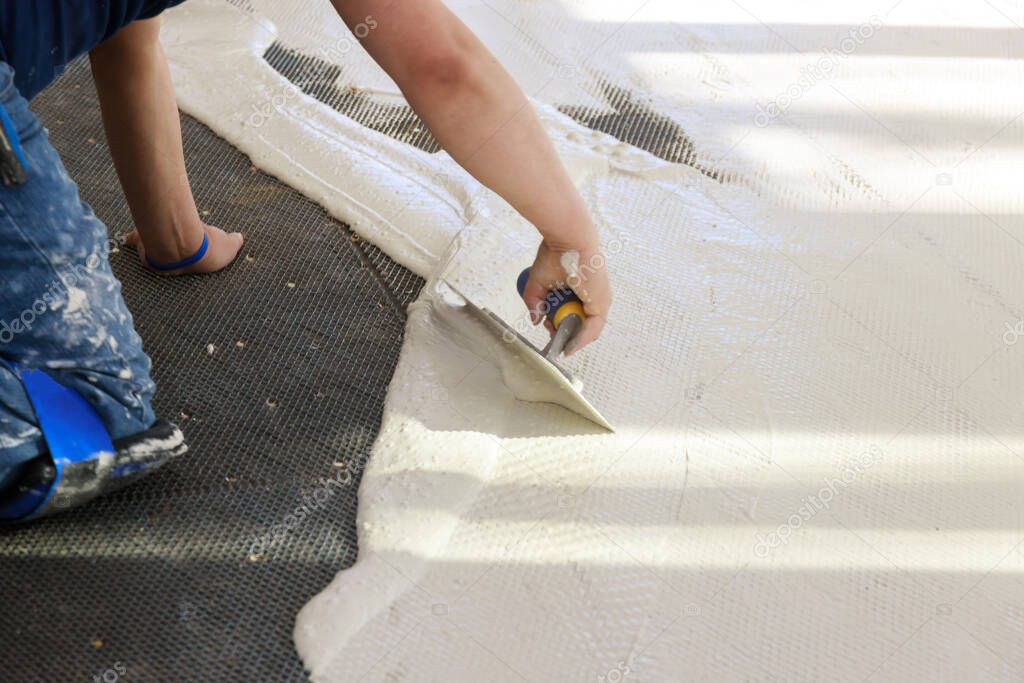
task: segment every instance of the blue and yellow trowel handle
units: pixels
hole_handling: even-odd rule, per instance
[[[546,316],[556,331],[547,346],[543,351],[543,355],[553,363],[579,331],[586,319],[583,303],[576,293],[566,287],[549,291],[545,298],[547,304]],[[521,297],[529,279],[531,269],[527,268],[520,273],[517,282],[517,289]]]

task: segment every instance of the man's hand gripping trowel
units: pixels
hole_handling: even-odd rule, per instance
[[[546,315],[555,330],[544,350],[539,349],[500,318],[488,309],[477,307],[469,298],[455,290],[465,302],[468,309],[498,335],[508,346],[508,350],[544,380],[553,392],[551,401],[572,411],[610,431],[614,431],[612,427],[596,408],[582,395],[574,378],[558,361],[564,349],[580,330],[586,318],[582,301],[571,289],[557,289],[549,292],[546,298]],[[517,282],[518,291],[521,296],[531,272],[528,267],[520,275]]]

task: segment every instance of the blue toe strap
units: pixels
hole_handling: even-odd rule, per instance
[[[19,519],[30,516],[45,506],[53,495],[65,471],[80,463],[99,459],[102,454],[113,456],[115,449],[110,436],[95,410],[79,393],[60,384],[42,370],[20,370],[15,368],[23,382],[57,473],[49,483],[42,484],[0,507],[0,518]]]

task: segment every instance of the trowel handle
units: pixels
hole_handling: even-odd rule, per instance
[[[546,317],[557,330],[560,324],[570,315],[577,315],[582,323],[586,318],[582,301],[571,289],[563,288],[549,291],[546,297],[547,306]],[[520,295],[523,295],[531,270],[527,268],[520,273],[517,282],[517,289]]]

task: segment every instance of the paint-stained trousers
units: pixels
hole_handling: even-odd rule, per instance
[[[155,388],[150,376],[150,364],[109,264],[107,230],[81,198],[41,124],[15,86],[12,67],[0,61],[0,101],[17,131],[28,165],[28,181],[16,187],[0,187],[0,490],[16,477],[21,464],[42,452],[45,444],[27,396],[14,368],[45,369],[54,379],[84,396],[98,413],[114,440],[146,430],[156,421],[150,404]]]

